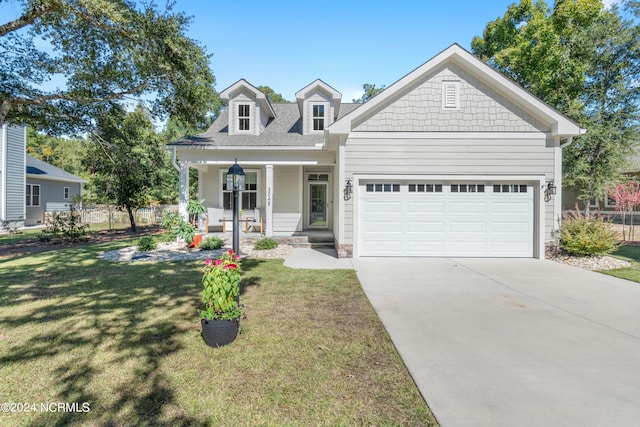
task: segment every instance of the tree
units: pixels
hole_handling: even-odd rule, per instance
[[[378,87],[374,84],[363,84],[363,88],[364,94],[358,99],[353,99],[351,102],[361,104],[367,101],[385,89],[385,86]]]
[[[88,179],[86,172],[80,161],[87,149],[88,141],[80,138],[60,138],[47,135],[38,132],[33,128],[29,127],[27,130],[27,153],[36,158],[44,161],[68,172]]]
[[[275,93],[273,89],[272,89],[268,86],[258,86],[257,89],[264,93],[267,97],[271,103],[289,103],[281,94],[277,93]]]
[[[150,99],[151,110],[156,114],[179,117],[190,123],[202,123],[208,112],[218,108],[219,101],[213,88],[214,78],[209,68],[209,57],[198,43],[184,35],[191,19],[180,13],[172,13],[172,3],[164,10],[157,10],[153,1],[111,0],[18,0],[0,3],[0,16],[7,17],[16,9],[20,9],[17,17],[0,24],[0,126],[7,120],[18,123],[28,123],[39,129],[68,134],[85,129],[99,112],[100,104],[117,100]],[[61,88],[44,90],[45,83],[62,79]]]
[[[149,114],[142,106],[138,106],[135,111],[128,113],[119,105],[111,104],[97,119],[97,130],[92,137],[93,142],[83,162],[92,175],[91,185],[98,196],[117,205],[127,211],[130,220],[132,233],[136,231],[134,210],[148,205],[151,192],[160,185],[163,177],[163,169],[166,165],[166,153],[162,149],[163,140],[155,131]]]
[[[640,7],[634,2],[626,2],[620,7],[604,8],[601,0],[558,0],[552,9],[543,1],[522,0],[509,6],[505,16],[487,24],[482,37],[475,37],[472,42],[472,51],[490,65],[513,79],[537,96],[578,122],[588,132],[563,151],[565,186],[575,189],[588,208],[591,200],[606,196],[606,186],[618,178],[620,170],[632,155],[638,136],[638,107],[640,99],[640,88],[637,84],[640,61],[640,39],[637,26],[632,19],[626,19],[623,13],[637,13]]]
[[[612,188],[608,188],[608,196],[615,200],[615,209],[622,214],[623,240],[627,240],[627,235],[629,241],[634,240],[634,233],[635,229],[634,220],[634,212],[639,205],[640,207],[640,182],[630,182],[626,183],[620,183]],[[626,216],[628,215],[630,219],[628,235],[626,233]]]

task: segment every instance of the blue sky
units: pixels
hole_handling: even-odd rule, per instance
[[[196,1],[178,0],[174,9],[194,17],[188,35],[205,46],[208,53],[212,54],[211,67],[216,79],[216,90],[221,91],[243,77],[254,85],[267,85],[290,101],[295,99],[295,93],[318,77],[342,93],[344,103],[360,97],[364,83],[388,86],[455,42],[468,50],[473,36],[481,35],[487,23],[503,16],[512,0],[406,0],[386,1],[372,0],[363,2],[330,0],[320,2],[300,1]]]

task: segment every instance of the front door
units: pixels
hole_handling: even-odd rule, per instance
[[[327,195],[328,191],[328,182],[309,182],[309,228],[328,228],[328,199]]]

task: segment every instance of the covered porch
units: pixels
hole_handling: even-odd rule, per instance
[[[239,196],[240,206],[240,232],[245,235],[262,235],[272,237],[286,237],[309,231],[328,232],[332,234],[337,205],[334,201],[334,195],[338,194],[334,168],[330,153],[313,153],[315,158],[280,160],[259,159],[260,155],[237,152],[216,160],[187,159],[181,154],[181,161],[176,163],[180,178],[179,209],[183,216],[187,216],[186,208],[189,192],[189,170],[194,167],[198,172],[198,199],[203,200],[207,211],[206,224],[200,223],[202,230],[209,233],[229,233],[232,229],[232,192],[226,188],[226,173],[237,157],[239,165],[244,169],[246,188]]]

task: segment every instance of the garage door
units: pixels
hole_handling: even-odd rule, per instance
[[[362,183],[359,189],[358,214],[358,251],[360,256],[453,256],[476,257],[533,257],[534,218],[534,193],[532,184],[516,181],[507,183],[477,182],[369,181]]]

